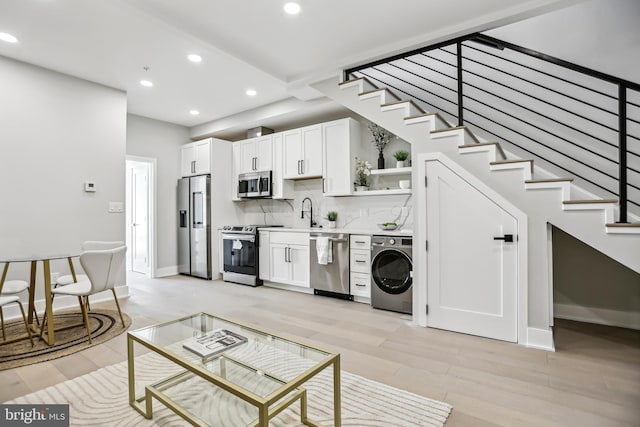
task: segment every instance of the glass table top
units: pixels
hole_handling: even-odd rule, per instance
[[[74,251],[64,252],[60,251],[54,252],[50,252],[18,253],[6,253],[0,252],[0,263],[13,262],[24,262],[48,260],[65,259],[71,257],[78,257],[81,253],[80,249]]]
[[[335,354],[238,323],[205,313],[198,313],[180,319],[131,331],[129,335],[137,341],[148,344],[156,352],[169,354],[182,361],[201,368],[218,377],[223,377],[237,386],[260,397],[266,397],[278,390],[285,384],[316,367]]]

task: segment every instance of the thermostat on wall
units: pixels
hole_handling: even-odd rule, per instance
[[[86,181],[85,184],[85,192],[96,192],[96,183],[93,181]]]

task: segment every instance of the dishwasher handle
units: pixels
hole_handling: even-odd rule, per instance
[[[335,243],[339,243],[348,242],[348,239],[337,239],[329,238],[330,241]],[[317,239],[317,237],[310,237],[311,242],[312,241],[316,241]]]

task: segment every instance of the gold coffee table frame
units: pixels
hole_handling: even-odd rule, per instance
[[[171,321],[132,331],[127,333],[129,402],[132,407],[147,419],[153,418],[152,399],[155,398],[178,415],[194,426],[209,426],[170,398],[164,391],[176,385],[195,377],[202,379],[256,407],[258,411],[258,419],[248,426],[268,427],[269,421],[296,401],[300,401],[300,415],[302,423],[309,426],[321,427],[319,424],[307,418],[307,393],[304,384],[329,366],[333,366],[333,383],[334,423],[335,427],[341,427],[340,357],[340,353],[334,353],[288,339],[260,329],[224,318],[201,312]],[[193,321],[199,316],[213,323],[220,322],[237,327],[249,335],[253,334],[267,337],[298,346],[302,351],[309,350],[326,356],[291,380],[288,381],[232,356],[225,351],[206,358],[199,358],[203,365],[207,362],[216,361],[220,363],[221,371],[219,375],[181,356],[175,352],[146,338],[144,332],[153,329],[167,328],[188,321]],[[134,344],[136,342],[180,366],[185,370],[146,386],[144,395],[136,396],[135,381]],[[246,370],[258,372],[273,382],[280,384],[279,388],[264,397],[242,387],[225,378],[226,364],[236,364]],[[179,337],[172,345],[176,345],[187,337]],[[201,332],[210,332],[201,325]]]

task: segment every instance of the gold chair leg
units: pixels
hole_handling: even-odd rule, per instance
[[[0,306],[0,319],[2,330],[3,336],[3,340],[6,341],[7,339],[5,327],[3,312],[2,306]]]
[[[19,305],[24,322],[32,347],[34,346],[34,343],[29,324],[28,323],[22,303],[20,301],[16,301]]]
[[[41,325],[40,330],[39,339],[43,340],[43,335],[46,328],[46,324],[47,318],[46,311],[43,317],[42,327]],[[55,296],[55,294],[52,294],[51,297],[51,305],[53,309],[53,304]]]
[[[122,324],[123,328],[125,327],[125,323],[122,314],[118,299],[114,288],[111,288],[112,294],[113,292],[114,299],[116,303],[119,314]]]
[[[88,316],[86,307],[81,296],[78,296],[78,300],[81,307],[85,325],[87,332],[89,340],[89,343],[92,344],[92,341],[90,329]]]

